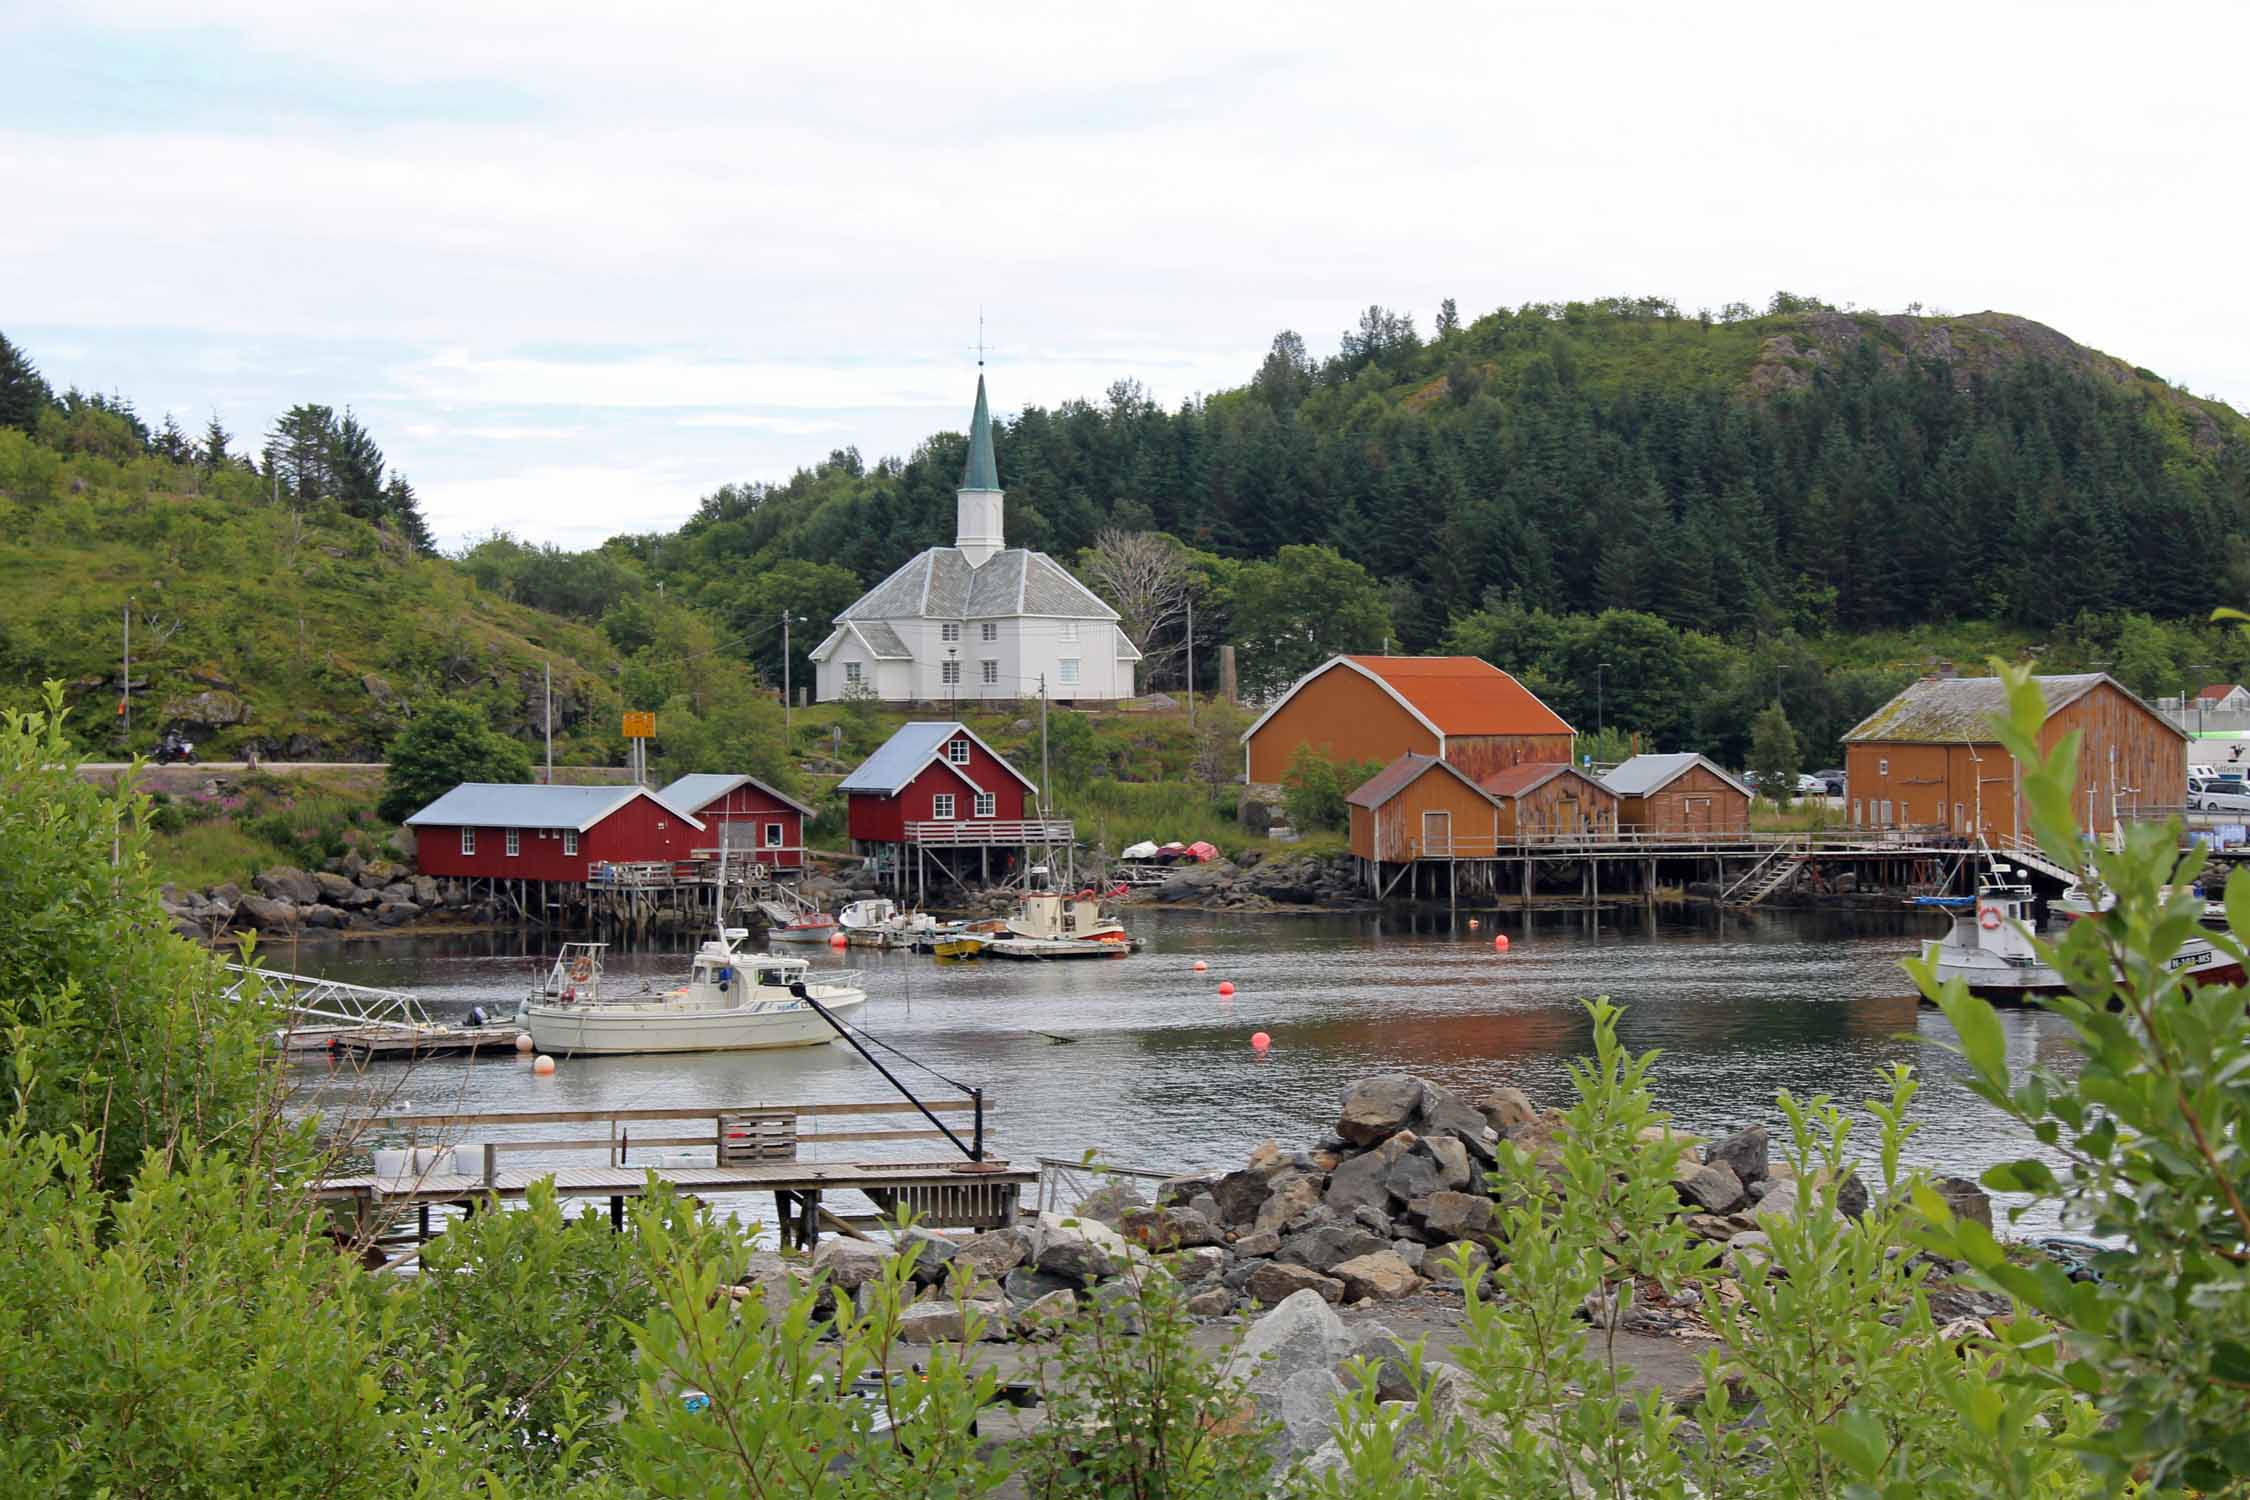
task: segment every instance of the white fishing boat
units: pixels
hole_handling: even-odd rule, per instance
[[[2036,947],[2037,900],[2032,887],[1997,866],[1989,878],[1980,881],[1974,897],[1920,897],[1916,906],[1945,911],[1953,924],[1944,936],[1924,943],[1923,958],[1934,963],[1940,983],[1961,978],[1972,993],[1990,999],[2021,999],[2031,995],[2065,993],[2069,987],[2063,975],[2041,957]],[[2174,971],[2188,970],[2199,983],[2237,983],[2243,979],[2243,967],[2203,935],[2186,937],[2167,964]],[[2052,905],[2057,922],[2062,925],[2094,915],[2100,908],[2073,885]]]
[[[936,937],[943,925],[926,913],[901,911],[893,901],[881,898],[866,898],[847,904],[837,914],[837,924],[851,945],[884,948],[909,947]]]
[[[1133,952],[1139,945],[1113,915],[1106,914],[1090,889],[1074,895],[1051,891],[1027,892],[1015,913],[1007,919],[1007,934],[985,943],[981,952],[999,957],[1021,959],[1066,959],[1115,957]]]
[[[702,944],[681,987],[628,994],[604,993],[604,943],[566,943],[544,980],[523,1005],[519,1017],[540,1053],[577,1056],[746,1050],[811,1046],[837,1039],[831,1023],[796,988],[832,1014],[848,1018],[867,998],[848,972],[824,971],[815,977],[806,959],[739,952],[748,930],[733,928]]]

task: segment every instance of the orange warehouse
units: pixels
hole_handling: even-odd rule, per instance
[[[1569,762],[1573,757],[1574,729],[1509,674],[1476,657],[1404,657],[1361,655],[1336,657],[1300,679],[1243,734],[1247,780],[1253,783],[1280,783],[1299,748],[1308,745],[1333,760],[1389,763],[1408,753],[1443,759],[1474,780],[1525,762]]]
[[[2019,767],[1993,735],[1991,722],[2007,710],[2001,679],[1936,677],[1915,682],[1845,735],[1847,819],[1856,828],[1927,828],[1996,840],[2029,834],[2019,795]],[[2048,708],[2038,744],[2046,752],[2073,730],[2082,734],[2075,812],[2085,829],[2103,834],[2141,808],[2176,809],[2186,802],[2186,733],[2105,673],[2035,676]]]
[[[1570,764],[1527,762],[1481,778],[1480,787],[1498,803],[1498,831],[1503,842],[1613,832],[1617,831],[1619,798],[1599,782]]]
[[[1632,756],[1602,778],[1602,784],[1619,798],[1619,828],[1640,833],[1689,834],[1736,834],[1748,831],[1752,789],[1698,753],[1671,753]]]
[[[1499,808],[1495,801],[1458,769],[1434,756],[1407,752],[1348,795],[1351,851],[1361,859],[1385,863],[1401,863],[1428,857],[1490,858],[1497,844]]]

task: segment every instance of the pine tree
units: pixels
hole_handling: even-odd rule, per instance
[[[403,474],[394,472],[380,497],[382,514],[394,523],[416,550],[424,555],[435,555],[436,549],[432,536],[420,511],[415,491]]]
[[[226,467],[233,461],[229,452],[232,439],[222,426],[218,414],[214,410],[208,422],[197,457],[200,465],[206,474],[214,473]]]
[[[17,428],[28,432],[35,428],[40,413],[54,402],[53,392],[30,359],[16,346],[0,334],[0,426]]]
[[[352,515],[378,520],[384,512],[385,455],[348,406],[343,416],[334,423],[327,436],[325,460],[334,495]]]
[[[1779,806],[1787,807],[1794,793],[1799,768],[1799,750],[1795,733],[1780,703],[1775,701],[1759,713],[1753,723],[1749,760],[1753,778],[1760,792]]]
[[[301,403],[286,411],[267,438],[268,474],[278,474],[280,486],[300,506],[336,493],[329,465],[336,429],[333,410],[323,405]]]

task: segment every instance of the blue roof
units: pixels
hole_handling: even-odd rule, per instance
[[[699,830],[705,825],[665,797],[642,787],[610,785],[584,786],[462,783],[406,819],[407,826],[448,826],[568,829],[583,833],[637,796],[646,796]]]
[[[940,755],[946,743],[957,737],[966,737],[980,746],[1031,791],[1037,787],[958,721],[916,721],[907,723],[838,785],[838,791],[894,795]]]

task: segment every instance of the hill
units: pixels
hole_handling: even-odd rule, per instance
[[[18,430],[0,428],[0,679],[21,689],[53,676],[67,682],[77,740],[99,756],[151,750],[161,725],[185,726],[208,759],[254,753],[272,760],[378,760],[418,705],[442,696],[476,702],[495,726],[537,744],[543,732],[550,667],[558,761],[618,763],[618,713],[625,695],[666,715],[670,760],[698,758],[720,730],[749,740],[769,772],[779,768],[777,713],[699,615],[652,602],[639,612],[639,631],[623,646],[592,623],[531,608],[481,584],[457,562],[425,555],[401,526],[356,515],[332,500],[274,503],[269,482],[236,462],[210,467],[143,452],[66,451]],[[132,600],[132,734],[128,743],[120,715],[124,612]],[[637,578],[617,584],[619,596],[637,598]]]

